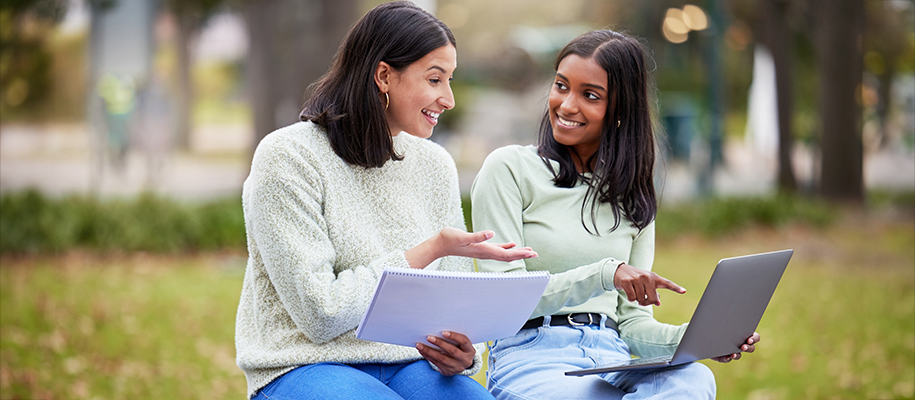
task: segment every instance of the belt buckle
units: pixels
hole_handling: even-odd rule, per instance
[[[592,313],[587,313],[589,320],[587,324],[585,323],[578,323],[576,322],[572,319],[573,315],[572,313],[566,315],[567,320],[571,326],[593,325]]]

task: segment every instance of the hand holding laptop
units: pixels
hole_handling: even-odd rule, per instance
[[[618,268],[614,278],[614,283],[617,289],[627,293],[628,300],[634,302],[638,300],[641,305],[651,305],[660,306],[660,300],[656,289],[663,288],[671,290],[683,295],[687,291],[675,283],[650,271],[641,270],[623,263]],[[740,352],[714,357],[712,359],[721,363],[727,363],[734,360],[739,360],[743,352],[751,353],[755,351],[755,344],[760,341],[760,335],[755,331],[740,348]]]
[[[660,299],[656,289],[662,288],[671,290],[683,295],[686,290],[675,283],[653,272],[639,269],[623,263],[618,268],[614,278],[614,284],[618,290],[623,290],[627,295],[629,301],[634,302],[638,300],[640,305],[651,305],[660,306]],[[740,348],[740,352],[711,358],[719,363],[727,363],[734,360],[739,360],[743,352],[751,353],[755,351],[755,344],[760,341],[760,335],[756,331]]]
[[[625,292],[630,302],[638,301],[639,304],[643,306],[651,305],[660,306],[660,301],[657,290],[661,288],[670,290],[680,294],[686,293],[686,289],[667,279],[653,272],[635,268],[624,263],[619,265],[614,276],[614,285],[617,289]]]
[[[634,359],[619,363],[575,370],[564,372],[568,376],[580,376],[632,369],[678,365],[704,359],[712,359],[722,362],[739,359],[741,353],[755,351],[755,344],[759,342],[760,336],[755,330],[793,254],[793,249],[721,259],[716,267],[673,356],[666,356]]]
[[[754,334],[742,345],[740,347],[741,352],[731,354],[717,357],[714,357],[711,359],[721,363],[727,363],[734,360],[740,360],[742,352],[751,353],[755,351],[755,344],[760,341],[760,336],[758,332],[754,332]]]

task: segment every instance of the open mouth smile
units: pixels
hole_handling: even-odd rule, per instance
[[[430,111],[426,109],[423,109],[422,112],[433,124],[433,125],[436,124],[441,113],[438,113]]]
[[[572,128],[585,125],[584,124],[584,123],[568,120],[557,115],[557,120],[559,124],[563,126]]]

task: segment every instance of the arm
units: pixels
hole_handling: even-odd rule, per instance
[[[485,161],[474,182],[471,193],[473,222],[475,229],[483,229],[495,231],[495,241],[526,245],[523,230],[523,209],[529,205],[522,194],[521,188],[531,184],[524,181],[527,166],[517,160],[517,149],[505,148],[494,151]],[[612,258],[607,258],[597,262],[552,275],[549,283],[531,317],[554,314],[564,307],[582,304],[595,296],[615,289],[613,278],[617,267],[621,262]],[[524,259],[506,263],[478,260],[480,271],[502,272],[525,271],[527,267]]]
[[[440,337],[428,336],[429,344],[417,343],[416,348],[425,359],[431,364],[433,368],[446,376],[459,375],[471,375],[479,371],[482,366],[482,355],[485,349],[485,343],[473,344],[470,338],[460,333],[454,332],[443,332]],[[463,232],[466,228],[456,170],[451,162],[450,168],[453,172],[453,177],[447,191],[450,195],[449,208],[444,215],[450,222],[450,228],[444,230],[427,242],[450,235],[459,237],[463,236],[476,237],[480,241],[488,240],[492,236],[492,232],[485,232],[470,234]],[[472,258],[454,256],[445,256],[437,268],[443,270],[474,271]],[[528,255],[537,255],[526,248]],[[418,251],[419,246],[410,251]],[[512,246],[507,246],[503,249],[508,249]],[[504,250],[500,247],[496,250]],[[426,261],[420,261],[419,265]]]
[[[683,335],[686,325],[676,326],[661,323],[654,319],[651,306],[630,302],[626,293],[619,291],[617,311],[619,327],[622,339],[628,344],[633,354],[642,357],[647,357],[672,354]],[[653,263],[655,244],[654,240],[655,232],[655,221],[642,230],[633,242],[630,260],[630,265],[640,270],[650,271]]]
[[[432,181],[426,191],[446,194],[448,198],[446,210],[430,210],[430,212],[441,215],[441,225],[447,227],[415,247],[407,251],[405,255],[412,268],[424,268],[436,259],[442,259],[440,269],[473,271],[472,258],[508,261],[536,257],[536,253],[529,248],[516,248],[514,243],[493,243],[487,242],[494,236],[492,231],[467,232],[462,209],[461,197],[456,168],[450,155],[441,148],[440,156],[436,158],[446,179],[437,179]]]

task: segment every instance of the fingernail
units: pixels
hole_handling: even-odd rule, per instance
[[[488,232],[485,232],[485,236],[487,240],[490,239],[494,236],[494,232],[490,231],[486,231]]]
[[[419,350],[423,350],[423,346],[424,347],[421,343],[416,343],[416,346],[415,347]]]
[[[442,332],[443,337],[448,338],[452,337],[451,336],[451,332],[445,331]]]
[[[430,335],[431,336],[427,336],[427,340],[431,343],[435,343],[435,337]]]

